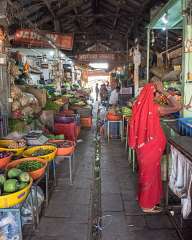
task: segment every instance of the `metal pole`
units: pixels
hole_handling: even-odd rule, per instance
[[[166,69],[168,69],[168,29],[166,26]]]
[[[150,30],[152,29],[148,28],[147,31],[147,82],[149,82],[149,74],[150,60]]]

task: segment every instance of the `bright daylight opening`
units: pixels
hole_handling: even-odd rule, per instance
[[[90,63],[89,66],[96,69],[108,69],[109,66],[108,63]]]

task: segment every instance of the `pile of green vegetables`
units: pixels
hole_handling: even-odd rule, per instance
[[[39,148],[41,149],[39,149],[32,153],[32,157],[36,157],[43,156],[47,155],[53,152],[53,150],[45,149]]]
[[[15,168],[13,168],[9,170],[8,171],[6,174],[1,174],[0,177],[0,195],[5,195],[13,193],[21,190],[28,186],[28,185],[30,181],[30,176],[27,172],[23,172],[21,169]]]
[[[68,93],[66,94],[65,94],[62,96],[69,98],[74,98],[76,96],[74,94]]]
[[[69,101],[70,104],[75,104],[79,103],[80,99],[79,101],[79,98],[77,98],[73,97],[75,98],[70,98]]]
[[[44,110],[50,110],[59,111],[60,109],[60,105],[59,105],[53,101],[49,100],[48,100],[44,108]]]
[[[42,168],[44,165],[43,163],[36,160],[28,160],[26,161],[21,163],[17,165],[17,168],[25,172],[32,172]]]
[[[130,107],[122,107],[121,111],[123,115],[127,116],[131,116],[132,115],[132,111]]]

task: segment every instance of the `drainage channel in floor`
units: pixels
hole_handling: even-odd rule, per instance
[[[92,218],[91,227],[92,225],[91,232],[91,240],[100,240],[101,238],[102,227],[101,218],[102,220],[101,213],[101,172],[100,168],[101,158],[101,144],[99,136],[98,113],[97,115],[96,127],[95,140],[95,154],[93,164],[93,175],[94,181],[93,185],[92,198]]]
[[[99,128],[100,130],[99,123],[99,114],[97,113],[96,127],[95,134],[95,152],[93,164],[93,176],[94,180],[92,192],[92,210],[91,229],[91,233],[90,240],[101,240],[102,238],[102,231],[108,227],[112,222],[112,216],[110,215],[106,215],[102,216],[101,199],[101,157],[102,159],[101,150],[101,142],[99,134]]]

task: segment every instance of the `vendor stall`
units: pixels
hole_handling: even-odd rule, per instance
[[[147,78],[149,82],[150,68],[150,60],[151,38],[151,33],[153,30],[166,31],[166,40],[165,38],[166,46],[165,54],[166,60],[166,67],[168,67],[168,46],[169,30],[182,30],[183,34],[183,40],[182,38],[183,47],[182,51],[181,74],[181,82],[182,86],[181,88],[183,99],[184,104],[187,105],[190,101],[192,89],[191,72],[191,57],[192,53],[191,51],[192,25],[190,14],[191,14],[191,8],[190,1],[186,0],[182,1],[183,0],[170,0],[152,20],[148,26],[147,36],[148,36],[147,62]],[[184,117],[191,116],[191,112],[187,109],[184,109],[183,113]]]

